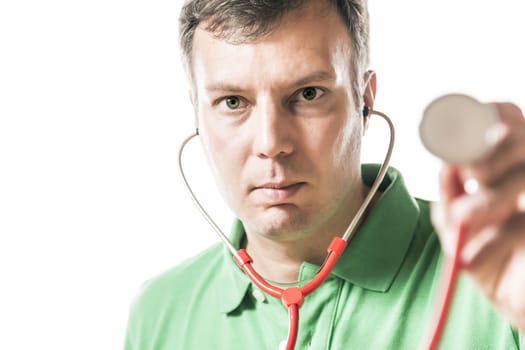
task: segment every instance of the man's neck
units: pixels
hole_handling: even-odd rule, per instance
[[[266,279],[278,283],[295,283],[298,279],[301,264],[306,261],[314,264],[321,265],[326,255],[326,250],[333,237],[315,236],[311,236],[306,237],[308,244],[305,244],[305,239],[295,241],[281,242],[262,237],[247,238],[246,249],[254,261],[253,266],[260,275]]]

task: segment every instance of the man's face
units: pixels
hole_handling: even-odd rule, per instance
[[[202,143],[221,193],[232,210],[242,221],[248,235],[259,234],[275,240],[288,241],[326,230],[339,230],[332,235],[341,235],[350,219],[350,213],[362,200],[362,186],[360,176],[360,143],[363,127],[363,121],[352,98],[351,69],[351,41],[346,29],[335,10],[328,8],[325,2],[315,1],[308,5],[285,16],[282,23],[268,36],[248,43],[235,45],[219,39],[199,27],[194,38],[193,65],[195,89],[194,100]]]

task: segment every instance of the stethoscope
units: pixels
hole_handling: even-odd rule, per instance
[[[245,249],[236,249],[232,243],[202,206],[189,185],[184,172],[182,161],[183,152],[189,141],[199,135],[198,129],[183,141],[180,147],[178,157],[179,171],[185,188],[199,211],[212,227],[233,256],[234,260],[256,286],[269,295],[281,300],[288,311],[289,319],[289,327],[285,350],[293,350],[297,339],[299,316],[299,308],[303,304],[304,298],[317,289],[331,272],[347,245],[354,236],[371,202],[386,174],[393,149],[395,138],[395,131],[391,119],[383,113],[371,109],[368,113],[382,117],[387,122],[390,132],[390,140],[386,155],[375,180],[358,211],[342,236],[335,236],[327,248],[328,254],[314,278],[302,285],[283,288],[272,284],[259,275],[252,265],[252,259]],[[430,152],[444,160],[453,163],[468,163],[485,154],[495,144],[494,140],[486,136],[490,127],[497,122],[497,115],[493,110],[465,95],[456,94],[443,96],[429,105],[425,111],[420,127],[420,134],[424,144]],[[441,300],[432,334],[425,349],[435,349],[439,342],[446,318],[459,268],[459,253],[461,249],[464,229],[459,228],[455,254],[445,275]],[[460,137],[451,141],[448,129],[453,125],[457,125],[457,120],[466,121],[457,128],[463,128],[468,131],[468,138]],[[465,143],[469,143],[469,147],[456,148]],[[452,143],[456,146],[443,147]],[[456,135],[462,132],[456,129]],[[470,145],[475,144],[472,151]]]

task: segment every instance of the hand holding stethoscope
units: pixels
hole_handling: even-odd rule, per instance
[[[457,265],[474,280],[497,310],[522,332],[525,332],[525,275],[522,270],[525,265],[525,119],[518,107],[510,103],[481,104],[463,95],[454,95],[443,101],[438,100],[427,109],[427,115],[436,115],[421,123],[421,135],[427,147],[446,162],[441,178],[441,201],[433,207],[433,221],[446,255],[452,256],[454,250],[458,250]],[[461,249],[454,243],[459,225],[463,231]]]

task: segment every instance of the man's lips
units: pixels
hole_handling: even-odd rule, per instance
[[[255,187],[254,190],[258,196],[261,196],[263,200],[275,203],[284,202],[288,200],[300,190],[305,184],[304,182],[298,182],[296,183],[283,184],[277,183],[270,183]]]

